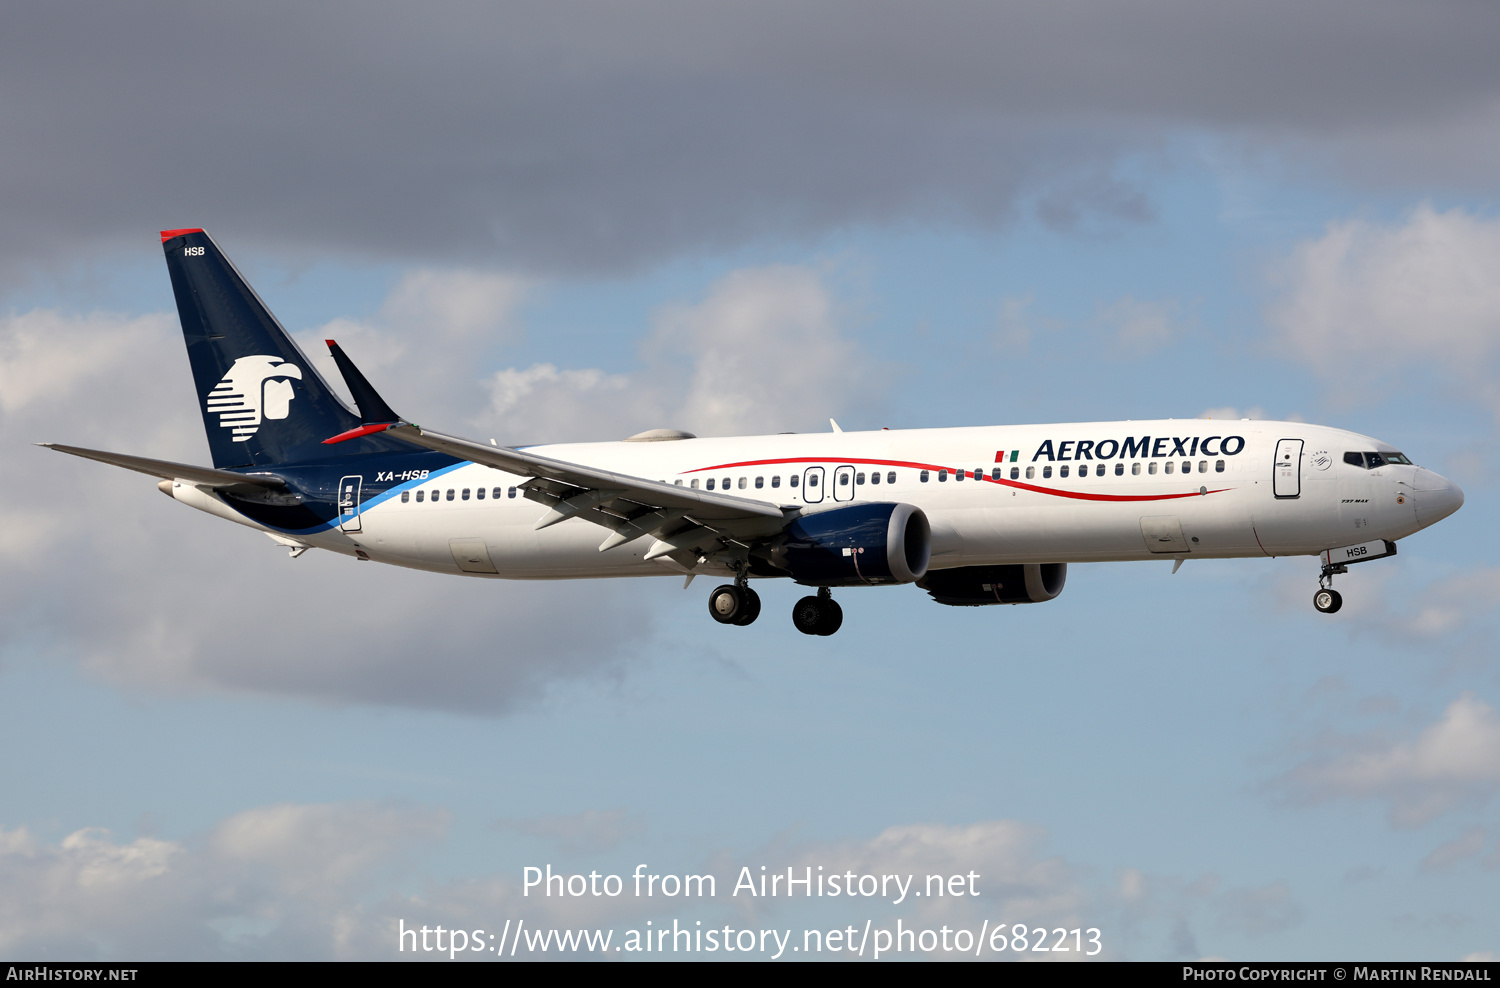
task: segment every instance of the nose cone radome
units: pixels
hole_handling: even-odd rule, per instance
[[[1417,490],[1415,496],[1417,521],[1424,527],[1434,524],[1457,511],[1464,504],[1464,494],[1457,484],[1440,475],[1424,469],[1419,471]]]

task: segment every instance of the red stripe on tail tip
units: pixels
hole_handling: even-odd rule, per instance
[[[193,228],[189,229],[184,229],[166,230],[160,231],[161,241],[163,243],[175,237],[181,236],[194,233],[203,233],[204,231],[199,228]]]
[[[337,345],[335,340],[329,339],[325,339],[325,345],[331,348]]]
[[[333,444],[387,430],[399,423],[393,422],[363,425],[322,441],[323,444]]]

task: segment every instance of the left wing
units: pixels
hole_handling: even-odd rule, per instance
[[[380,431],[409,443],[530,479],[519,485],[527,498],[550,508],[535,526],[539,530],[575,516],[611,530],[598,548],[604,551],[649,535],[656,539],[644,558],[668,557],[689,570],[712,555],[723,553],[742,558],[749,542],[776,534],[800,512],[800,508],[674,485],[547,457],[516,448],[488,445],[423,429],[395,416],[334,342],[328,341],[363,414],[368,405],[395,420],[370,422],[325,442],[331,443]]]

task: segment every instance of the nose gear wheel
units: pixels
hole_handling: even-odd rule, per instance
[[[1314,596],[1314,606],[1320,612],[1330,614],[1335,613],[1342,607],[1342,597],[1340,593],[1330,588],[1318,589]]]

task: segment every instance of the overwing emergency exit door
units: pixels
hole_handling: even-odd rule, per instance
[[[848,501],[853,499],[855,492],[855,469],[851,466],[842,466],[835,468],[832,492],[835,501]]]
[[[1300,497],[1300,481],[1303,440],[1295,439],[1282,439],[1277,444],[1275,456],[1273,483],[1274,497],[1284,499]]]
[[[802,498],[805,503],[818,503],[824,499],[823,486],[825,471],[823,467],[810,467],[804,473],[802,485]]]
[[[360,508],[360,497],[362,486],[362,475],[342,477],[339,484],[338,501],[341,531],[357,533],[361,531]]]

